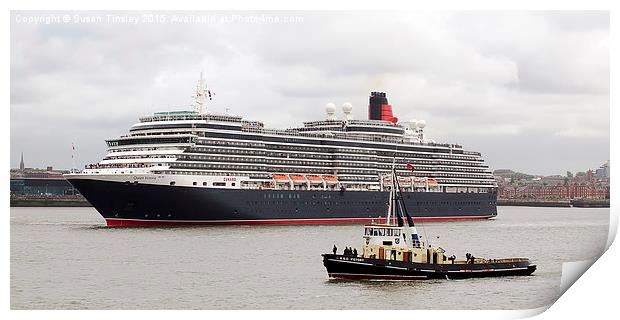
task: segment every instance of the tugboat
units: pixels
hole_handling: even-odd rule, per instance
[[[479,258],[467,253],[465,260],[456,260],[456,255],[448,256],[442,247],[433,247],[429,244],[422,241],[417,232],[412,216],[408,213],[401,191],[394,167],[391,174],[392,185],[390,193],[390,200],[385,224],[369,224],[364,226],[364,242],[360,257],[355,249],[346,248],[343,254],[337,254],[337,249],[334,245],[333,254],[323,254],[323,263],[330,278],[357,280],[413,280],[436,279],[459,279],[481,277],[514,276],[522,276],[531,275],[536,269],[536,265],[530,263],[528,258],[513,258],[489,259]],[[408,226],[404,226],[405,219]]]

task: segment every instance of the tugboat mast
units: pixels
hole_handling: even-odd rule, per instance
[[[408,212],[401,192],[394,164],[393,163],[392,174],[392,189],[390,193],[390,199],[389,208],[387,216],[387,224],[391,226],[391,215],[395,215],[399,227],[403,227],[405,218],[407,219],[408,229],[411,236],[411,247],[421,248],[420,239],[412,217]],[[403,229],[403,237],[406,244],[409,237],[405,236],[405,229]]]
[[[395,203],[395,188],[396,186],[394,181],[395,177],[395,156],[393,160],[392,171],[392,184],[390,192],[386,222],[387,225],[392,225],[392,216],[397,217],[397,216],[394,211],[396,206],[392,205]],[[399,224],[399,226],[403,226],[401,225]]]

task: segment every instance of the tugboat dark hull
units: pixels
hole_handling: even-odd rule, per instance
[[[357,280],[414,280],[437,279],[457,279],[508,276],[524,276],[531,275],[536,269],[536,265],[531,265],[528,259],[507,259],[491,260],[487,263],[466,263],[444,264],[416,263],[391,260],[384,260],[329,254],[323,254],[323,263],[326,268],[330,278]]]

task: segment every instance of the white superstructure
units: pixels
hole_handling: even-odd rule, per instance
[[[344,116],[339,119],[336,115],[336,106],[331,103],[326,106],[326,120],[305,122],[302,127],[281,130],[266,129],[261,122],[245,120],[241,117],[227,114],[216,114],[207,108],[207,101],[211,99],[211,92],[206,90],[202,75],[196,91],[196,104],[193,111],[160,112],[143,118],[131,127],[128,134],[114,139],[107,140],[107,154],[99,163],[87,166],[79,175],[118,176],[119,182],[127,175],[148,175],[166,178],[160,182],[197,186],[212,186],[228,177],[235,177],[236,183],[227,187],[242,188],[309,190],[315,189],[332,190],[385,190],[387,185],[382,177],[391,170],[393,159],[396,158],[396,169],[405,190],[427,192],[491,192],[497,187],[493,175],[478,152],[466,151],[458,144],[442,144],[426,139],[423,131],[426,125],[425,120],[414,120],[400,124],[388,121],[352,119],[352,104],[344,103],[342,107]]]

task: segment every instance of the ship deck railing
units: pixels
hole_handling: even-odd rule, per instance
[[[184,132],[178,132],[170,131],[168,132],[160,132],[138,133],[132,133],[120,136],[119,139],[127,139],[135,137],[157,137],[161,138],[161,136],[185,136],[189,137],[191,136],[195,136],[195,135],[188,131]],[[109,139],[112,140],[116,140],[114,139]]]
[[[153,116],[148,116],[138,119],[142,122],[168,121],[183,120],[213,120],[227,122],[234,122],[238,123],[243,121],[241,116],[229,115],[214,114],[210,113],[206,114],[193,114],[189,111],[185,114],[157,114]]]
[[[474,264],[485,264],[506,263],[515,263],[526,262],[530,260],[526,258],[508,258],[492,259],[478,258],[474,258]],[[472,260],[456,260],[455,259],[454,264],[470,264]]]
[[[272,129],[261,129],[257,128],[243,127],[241,131],[246,132],[259,133],[276,135],[293,136],[317,138],[325,139],[326,138],[340,139],[358,141],[382,142],[387,143],[405,144],[410,145],[432,146],[439,147],[456,148],[460,149],[463,146],[456,144],[445,144],[430,142],[408,142],[403,138],[396,138],[381,136],[366,137],[355,135],[350,135],[342,133],[312,133],[302,132],[296,129],[288,129],[284,130]],[[478,155],[480,153],[473,153]]]
[[[397,143],[401,144],[420,145],[435,146],[462,149],[462,146],[457,144],[444,144],[432,142],[409,142],[402,138],[394,138],[383,136],[370,137],[350,136],[342,133],[330,134],[317,134],[300,132],[299,128],[293,128],[284,130],[270,129],[264,129],[263,124],[257,121],[251,121],[243,120],[241,116],[212,114],[192,114],[181,114],[177,115],[171,114],[163,115],[148,116],[140,118],[141,122],[167,121],[184,120],[213,120],[227,122],[242,123],[242,130],[248,132],[263,133],[281,135],[286,135],[303,136],[321,138],[333,138],[351,140],[380,142]],[[353,124],[359,124],[379,126],[385,126],[385,123],[376,123],[366,120],[348,120]],[[479,156],[481,154],[477,152],[463,151],[464,154]]]
[[[469,151],[465,151],[464,149],[463,153],[464,155],[468,155],[481,156],[481,153],[479,152]]]

